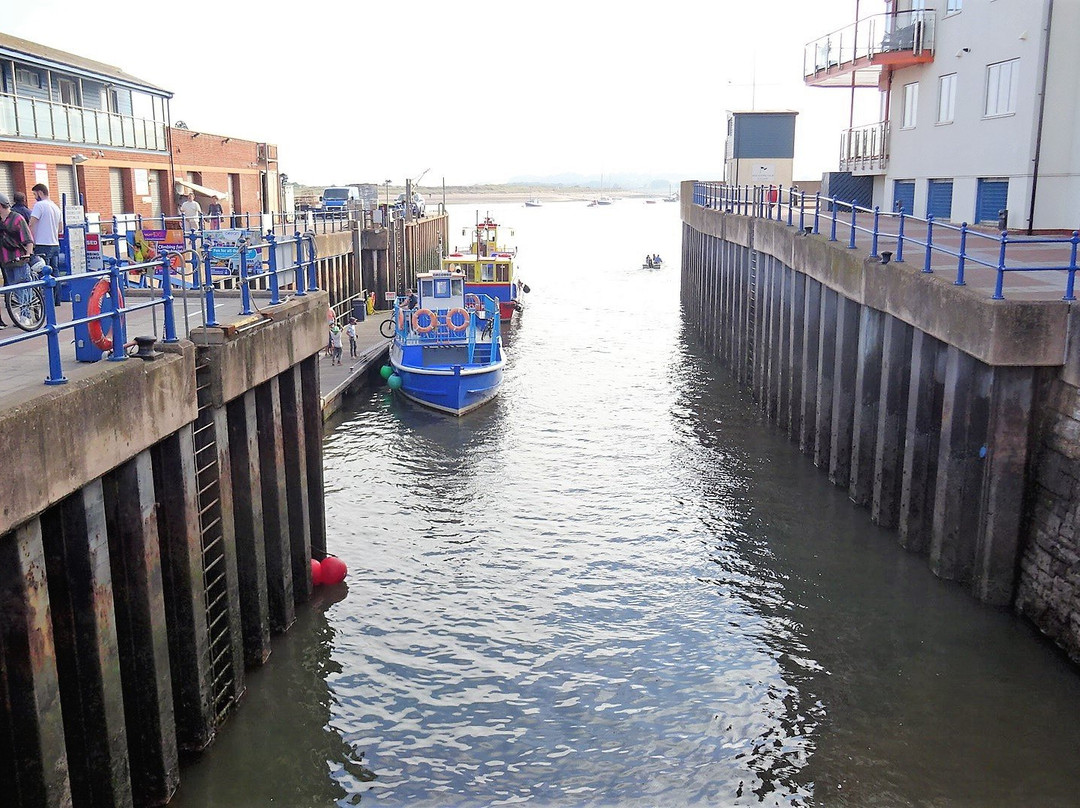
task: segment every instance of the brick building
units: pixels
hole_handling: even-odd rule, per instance
[[[128,74],[117,68],[0,33],[0,191],[10,194],[19,189],[27,193],[36,182],[45,182],[58,203],[62,194],[73,200],[77,186],[87,210],[105,219],[119,214],[176,215],[180,195],[192,189],[205,210],[213,194],[220,194],[226,212],[277,212],[280,208],[280,188],[276,146],[171,125],[169,105],[172,93]]]

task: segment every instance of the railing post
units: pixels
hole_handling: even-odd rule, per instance
[[[203,274],[204,278],[203,284],[203,288],[205,299],[206,317],[205,326],[215,326],[220,325],[216,319],[216,305],[215,301],[213,280],[210,262],[204,253],[202,259]]]
[[[903,249],[904,239],[905,217],[902,207],[899,213],[899,220],[897,246],[895,260],[898,263],[903,262]]]
[[[68,381],[63,374],[60,358],[60,351],[58,331],[56,324],[56,308],[54,300],[54,289],[56,282],[52,267],[46,262],[43,273],[46,323],[45,327],[49,364],[49,374],[44,381],[45,385],[59,385],[64,384]]]
[[[1070,241],[1070,261],[1066,292],[1062,300],[1071,301],[1075,300],[1074,289],[1074,283],[1077,266],[1077,248],[1080,241],[1080,232],[1073,231]]]
[[[849,243],[848,245],[849,249],[856,249],[856,200],[852,199],[851,204],[851,213],[850,228]]]
[[[240,314],[244,315],[248,315],[252,314],[251,305],[251,296],[248,278],[247,255],[247,239],[243,237],[237,240],[240,253],[240,276],[242,308]]]
[[[819,232],[820,202],[820,191],[816,191],[814,200],[815,202],[815,207],[813,221],[813,234],[818,236]]]
[[[305,275],[303,270],[302,251],[302,237],[300,231],[295,231],[294,239],[295,247],[295,255],[294,270],[296,290],[296,296],[306,296],[305,281]]]
[[[174,311],[174,300],[172,292],[171,269],[170,255],[165,255],[162,259],[162,290],[163,312],[164,342],[169,343],[177,342]]]
[[[830,236],[829,241],[834,242],[838,241],[837,236],[838,205],[839,199],[834,197],[835,198],[831,198],[831,217]]]
[[[1003,230],[1000,235],[1000,244],[997,277],[994,294],[992,298],[997,300],[1004,299],[1003,290],[1003,282],[1005,269],[1006,253],[1008,238],[1008,232]]]
[[[111,319],[112,324],[111,333],[113,343],[109,361],[123,361],[127,359],[125,347],[126,339],[126,332],[122,310],[122,293],[120,285],[121,277],[119,264],[115,263],[110,268],[110,293],[112,298],[113,308]]]
[[[788,205],[787,226],[789,227],[793,226],[793,213],[795,193],[796,193],[794,187],[789,188]]]
[[[934,217],[932,214],[927,216],[927,229],[923,273],[932,273],[932,248],[933,226]]]
[[[800,191],[799,196],[800,211],[799,218],[799,230],[801,233],[805,233],[805,192]]]
[[[957,275],[954,285],[962,286],[965,285],[964,272],[966,257],[967,222],[962,222],[960,230],[960,240],[958,260]]]
[[[277,271],[276,238],[272,232],[267,235],[267,241],[269,245],[268,265],[269,271],[269,282],[271,294],[270,305],[276,305],[280,303],[279,283]]]
[[[316,264],[316,250],[314,236],[309,241],[309,266],[308,287],[313,291],[319,289]]]
[[[873,227],[871,249],[870,257],[878,257],[879,228],[880,214],[880,207],[875,204],[873,212]]]

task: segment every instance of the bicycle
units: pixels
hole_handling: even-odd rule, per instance
[[[45,310],[45,298],[41,286],[12,291],[5,294],[5,307],[13,324],[24,331],[30,332],[38,330],[44,325],[46,317]],[[40,280],[41,274],[40,270],[45,266],[44,261],[38,257],[32,257],[27,263],[26,272],[29,282]]]
[[[380,334],[385,338],[389,339],[393,337],[396,330],[396,326],[393,315],[382,322],[379,327]]]

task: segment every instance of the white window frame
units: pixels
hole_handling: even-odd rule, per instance
[[[954,122],[957,73],[951,73],[939,77],[937,124],[949,124]]]
[[[984,117],[988,118],[1015,115],[1018,92],[1019,65],[1020,59],[1016,58],[986,65],[986,85],[984,97]]]
[[[946,0],[945,14],[949,15],[961,12],[963,7],[963,0]]]
[[[915,128],[917,121],[919,82],[915,82],[903,85],[902,98],[903,102],[902,107],[902,114],[901,129],[911,129]]]

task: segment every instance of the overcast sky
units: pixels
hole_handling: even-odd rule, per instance
[[[311,184],[414,178],[429,168],[422,185],[503,182],[516,175],[573,172],[591,176],[629,172],[706,179],[722,177],[725,110],[797,110],[795,178],[808,180],[836,167],[840,132],[848,124],[850,95],[848,90],[806,88],[801,80],[804,43],[853,21],[855,0],[668,0],[644,4],[590,0],[501,1],[419,0],[404,3],[339,0],[281,5],[217,0],[117,7],[67,0],[6,0],[0,21],[3,32],[113,65],[173,92],[172,117],[194,130],[278,143],[281,169],[295,181]],[[855,125],[874,122],[880,117],[877,91],[863,90],[857,95]],[[880,9],[881,0],[862,0],[862,15]]]

